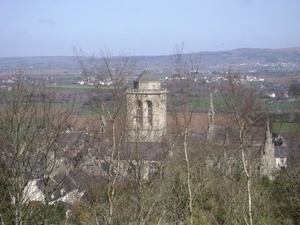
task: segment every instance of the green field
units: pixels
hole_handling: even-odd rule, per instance
[[[300,124],[292,123],[273,123],[272,126],[272,132],[292,132],[296,130],[299,125]]]
[[[279,102],[275,101],[277,102],[273,102],[267,105],[266,108],[272,110],[279,109],[283,110],[281,109],[290,109],[298,107],[298,103],[294,102]]]
[[[77,85],[63,85],[61,86],[54,86],[53,88],[58,91],[66,91],[75,92],[82,91],[80,92],[85,91],[89,91],[91,88],[89,86]]]

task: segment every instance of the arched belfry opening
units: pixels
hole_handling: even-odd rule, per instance
[[[137,100],[137,107],[136,111],[137,109],[136,116],[136,120],[139,125],[139,126],[143,126],[143,104],[141,100]]]
[[[128,141],[132,141],[155,142],[160,141],[166,133],[166,100],[167,90],[161,87],[161,82],[149,70],[145,70],[133,83],[133,88],[127,89],[127,136]]]
[[[151,127],[153,124],[153,105],[151,101],[147,100],[147,117],[148,123]]]

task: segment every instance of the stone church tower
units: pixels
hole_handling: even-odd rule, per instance
[[[272,141],[272,135],[270,129],[269,122],[267,122],[265,132],[265,139],[262,154],[261,152],[260,168],[260,172],[262,176],[269,176],[271,179],[274,172],[276,167],[274,152],[274,145]]]
[[[166,133],[166,104],[167,90],[162,88],[161,87],[161,83],[149,70],[145,70],[138,78],[134,83],[134,87],[127,90],[127,140],[131,142],[159,142]]]
[[[214,117],[215,113],[214,110],[213,97],[211,92],[210,95],[210,105],[208,111],[208,126],[207,139],[208,141],[212,141],[214,129]]]

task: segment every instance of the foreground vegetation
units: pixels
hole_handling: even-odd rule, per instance
[[[236,127],[240,135],[235,143],[227,144],[226,136],[214,142],[209,141],[204,134],[190,134],[194,114],[209,107],[210,97],[202,92],[202,86],[190,79],[185,78],[189,71],[196,71],[199,65],[197,61],[182,61],[180,47],[174,60],[174,72],[182,79],[170,85],[177,90],[168,100],[168,113],[175,122],[170,133],[160,143],[152,143],[144,147],[138,141],[129,144],[126,140],[126,130],[130,121],[126,121],[125,80],[134,70],[135,62],[125,57],[115,60],[110,53],[102,52],[102,57],[95,67],[91,67],[88,60],[81,52],[77,52],[76,57],[86,76],[94,75],[97,81],[110,79],[113,84],[109,87],[95,84],[87,88],[51,88],[41,83],[24,83],[21,76],[11,86],[11,91],[0,91],[0,121],[1,163],[0,186],[0,224],[7,224],[149,224],[223,224],[273,224],[300,224],[299,133],[297,114],[270,114],[264,111],[258,94],[251,88],[235,82],[232,76],[228,75],[228,81],[215,88],[218,92],[215,111]],[[288,167],[265,176],[257,173],[256,155],[261,154],[256,142],[247,137],[258,138],[252,130],[258,126],[264,126],[268,119],[273,123],[273,129],[277,132],[284,130],[290,132],[285,141],[290,149],[290,159]],[[77,156],[71,157],[65,155],[64,143],[60,137],[75,126],[74,114],[93,109],[97,118],[96,128],[84,132],[89,134],[87,151],[82,153],[87,158]],[[69,176],[73,171],[81,171],[90,182],[84,191],[84,195],[72,205],[53,200],[56,195],[63,195],[61,188],[65,177],[55,184],[51,183],[61,171],[67,171]],[[78,111],[78,101],[68,98],[68,107],[61,103],[67,99],[60,96],[65,91],[79,91],[85,91],[87,103],[84,109]],[[152,160],[158,163],[146,180],[143,168],[148,162],[142,155],[145,149],[151,153],[159,149],[163,154]],[[42,198],[34,200],[24,191],[29,183],[36,180],[40,181],[40,188],[45,194]],[[93,166],[93,173],[89,169],[89,160],[94,157],[99,163]],[[121,167],[122,162],[129,166],[124,174]],[[228,155],[238,158],[233,163]],[[93,149],[95,155],[89,157]],[[39,191],[35,190],[34,195]]]

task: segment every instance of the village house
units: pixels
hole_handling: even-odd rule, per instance
[[[118,158],[111,158],[112,144],[105,136],[108,131],[106,118],[101,117],[98,136],[94,137],[88,130],[81,132],[73,130],[67,130],[65,134],[61,135],[59,146],[60,151],[60,158],[57,166],[57,170],[51,178],[47,194],[42,186],[43,177],[32,179],[25,191],[28,192],[28,199],[42,201],[44,195],[50,195],[52,202],[63,202],[71,205],[79,201],[89,187],[105,178],[109,173],[110,165],[114,167],[114,174],[120,177],[120,181],[130,179],[140,172],[142,179],[151,179],[160,174],[163,160],[173,155],[170,149],[164,142],[165,138],[172,135],[170,128],[173,121],[167,114],[167,90],[161,87],[160,81],[150,71],[146,70],[133,82],[133,87],[126,90],[127,105],[126,132],[125,139],[119,147]],[[212,93],[208,113],[205,117],[197,115],[189,128],[189,137],[206,137],[205,143],[211,147],[210,157],[206,159],[207,165],[213,168],[220,168],[220,162],[226,163],[227,173],[236,169],[240,162],[235,150],[237,142],[237,132],[236,127],[219,124],[223,117],[215,114]],[[256,173],[265,176],[271,176],[275,168],[281,168],[287,163],[284,157],[275,158],[274,146],[268,122],[265,126],[252,128],[256,139],[252,142],[253,156],[256,161],[255,167]]]

